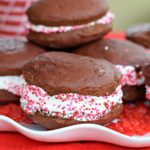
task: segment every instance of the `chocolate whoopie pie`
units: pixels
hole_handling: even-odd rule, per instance
[[[28,43],[26,43],[20,40],[8,39],[0,39],[0,103],[10,102],[14,101],[18,101],[19,97],[11,93],[13,91],[13,87],[17,90],[19,90],[17,86],[18,85],[20,84],[21,84],[20,79],[20,75],[22,74],[22,70],[25,64],[26,64],[34,57],[45,52],[44,50],[32,44]],[[14,84],[16,83],[17,84],[16,87]]]
[[[122,107],[122,92],[120,84],[121,75],[114,65],[102,59],[98,60],[88,57],[81,56],[62,52],[50,52],[39,56],[35,57],[33,61],[27,64],[24,69],[23,73],[26,83],[24,87],[21,99],[21,105],[23,109],[30,118],[36,123],[40,125],[50,129],[54,129],[77,124],[82,123],[94,123],[102,125],[110,122],[114,119],[121,113]]]
[[[28,9],[27,13],[30,23],[31,24],[27,27],[30,31],[28,38],[31,41],[37,44],[44,46],[55,48],[61,48],[72,47],[80,45],[97,39],[102,37],[103,36],[111,30],[111,23],[113,19],[113,15],[108,11],[108,5],[106,0],[85,0],[87,1],[81,0],[40,0],[36,2]]]
[[[116,65],[116,66],[121,73],[122,74],[122,78],[123,94],[124,94],[123,98],[125,101],[138,100],[145,99],[145,79],[143,74],[142,73],[141,67],[148,61],[150,61],[150,56],[145,50],[143,47],[133,43],[127,40],[108,39],[105,39],[94,42],[78,49],[74,51],[74,53],[82,55],[89,56],[94,58],[101,59],[102,58],[107,60]]]
[[[131,27],[128,28],[126,32],[126,35],[127,39],[128,39],[134,42],[144,46],[144,47],[149,48],[150,48],[150,23],[146,23],[148,24],[143,24],[135,25]]]

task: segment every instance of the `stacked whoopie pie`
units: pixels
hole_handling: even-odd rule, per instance
[[[66,48],[73,47],[98,39],[102,37],[111,30],[111,23],[113,19],[113,15],[109,11],[108,5],[106,0],[85,0],[87,1],[81,0],[40,0],[36,2],[28,9],[27,13],[30,23],[28,26],[28,28],[30,31],[28,38],[31,41],[37,44],[44,46],[55,48]]]
[[[122,110],[122,91],[120,83],[121,83],[121,75],[114,65],[102,59],[97,60],[93,58],[62,52],[48,52],[41,55],[37,56],[24,66],[21,88],[20,92],[21,98],[20,100],[21,106],[27,115],[36,123],[46,128],[53,129],[81,123],[95,123],[101,125],[109,123],[113,120],[118,117]],[[108,5],[106,0],[85,0],[87,1],[79,0],[39,0],[32,5],[28,10],[27,13],[30,23],[28,26],[30,32],[28,36],[29,41],[33,42],[42,46],[54,48],[60,48],[60,49],[78,46],[101,38],[111,30],[111,25],[113,18],[113,14],[110,13],[108,9]]]
[[[71,54],[63,52],[50,52],[37,56],[29,63],[24,67],[23,74],[25,81],[20,102],[23,109],[28,116],[36,123],[40,125],[49,129],[56,129],[62,127],[73,125],[81,123],[95,123],[101,125],[107,124],[117,117],[121,113],[122,107],[122,91],[120,83],[121,75],[114,65],[102,59],[97,60],[89,57],[81,56],[75,54]]]
[[[43,49],[36,46],[32,44],[24,42],[19,40],[9,39],[0,39],[0,103],[12,102],[16,102],[19,101],[21,87],[24,82],[23,81],[21,76],[24,65],[25,65],[36,56],[45,52]]]
[[[143,74],[142,69],[145,65],[146,63],[150,61],[150,55],[143,47],[133,43],[127,40],[107,39],[102,39],[104,40],[99,40],[95,42],[88,44],[87,45],[75,50],[74,53],[78,54],[92,57],[98,59],[105,59],[116,65],[116,67],[120,72],[122,75],[123,96],[124,101],[143,100],[145,99],[145,77]]]
[[[36,123],[48,129],[55,129],[72,125],[87,123],[93,123],[103,125],[109,123],[120,115],[122,108],[122,99],[126,102],[136,100],[145,100],[145,94],[147,99],[150,99],[150,54],[146,52],[145,48],[127,40],[105,39],[101,38],[111,30],[111,24],[114,16],[109,11],[108,5],[106,0],[38,0],[28,9],[27,14],[30,22],[28,26],[29,31],[28,39],[32,42],[45,47],[64,49],[79,46],[73,53],[59,52],[47,52],[29,43],[24,43],[20,41],[0,41],[0,79],[1,83],[0,88],[0,97],[9,101],[20,98],[21,107],[30,118]],[[144,46],[149,48],[149,33],[150,25],[146,24],[130,28],[127,32],[127,38]]]

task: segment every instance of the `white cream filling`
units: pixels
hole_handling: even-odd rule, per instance
[[[118,86],[115,92],[111,95],[102,97],[103,96],[85,96],[74,93],[69,93],[61,94],[53,96],[49,96],[42,88],[32,85],[25,85],[21,99],[21,105],[25,112],[30,113],[34,113],[38,111],[42,112],[48,116],[57,116],[63,118],[71,119],[81,121],[87,121],[96,120],[102,117],[111,111],[113,107],[117,104],[121,104],[122,102],[122,98],[123,94],[122,93],[121,86]]]
[[[122,78],[121,83],[122,85],[137,86],[143,85],[145,82],[145,78],[142,72],[143,71],[141,71],[137,73],[135,68],[134,66],[130,66],[116,65],[116,67],[120,72],[122,74]]]
[[[23,84],[25,84],[25,81],[22,76],[0,76],[0,89],[2,90],[6,90],[14,94],[15,95],[16,95],[20,96],[21,94]]]
[[[80,29],[93,26],[97,24],[110,24],[112,21],[114,17],[115,16],[111,13],[109,11],[106,15],[99,19],[95,21],[85,24],[79,25],[69,26],[65,26],[55,27],[40,25],[35,25],[30,23],[27,27],[29,29],[36,32],[49,33],[64,32],[68,32],[68,31]]]

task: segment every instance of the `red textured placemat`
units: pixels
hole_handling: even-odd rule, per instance
[[[150,115],[149,104],[141,102],[137,102],[136,104],[124,104],[123,106],[123,110],[121,114],[118,118],[118,122],[116,123],[110,123],[107,127],[126,135],[133,136],[137,135],[141,136],[147,133],[150,133]]]

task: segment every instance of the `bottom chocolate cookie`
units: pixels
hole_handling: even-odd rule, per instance
[[[117,105],[113,107],[111,111],[98,120],[90,121],[82,121],[70,120],[62,118],[51,116],[46,116],[44,113],[40,112],[36,112],[36,113],[32,115],[28,115],[28,117],[32,119],[34,123],[36,123],[48,129],[55,129],[69,126],[74,125],[86,123],[91,123],[100,125],[104,125],[111,122],[113,120],[119,116],[122,111],[122,104],[118,105]]]

